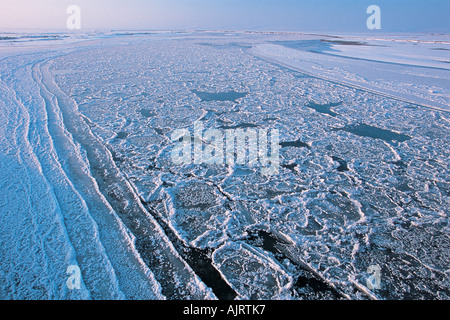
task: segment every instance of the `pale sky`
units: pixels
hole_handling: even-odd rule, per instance
[[[22,29],[44,29],[65,30],[68,16],[66,10],[69,5],[78,5],[81,9],[82,30],[176,30],[197,29],[220,30],[259,30],[290,31],[367,32],[366,21],[369,16],[366,12],[368,6],[374,4],[381,8],[382,32],[436,32],[450,34],[450,0],[0,0],[0,32]]]

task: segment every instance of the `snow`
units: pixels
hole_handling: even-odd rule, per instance
[[[239,299],[251,300],[290,299],[289,290],[292,285],[293,279],[283,269],[280,265],[264,252],[245,243],[239,242],[231,242],[224,245],[215,251],[213,257],[213,262],[234,289],[239,295]]]
[[[0,220],[0,293],[10,299],[214,299],[225,296],[240,299],[304,299],[308,298],[393,299],[416,298],[443,299],[449,298],[448,259],[450,248],[448,221],[450,104],[448,54],[450,44],[447,35],[369,36],[199,32],[173,33],[119,32],[98,34],[0,35],[0,155]],[[197,120],[207,129],[275,129],[280,131],[280,173],[266,177],[256,165],[174,164],[171,157],[173,131],[183,129],[192,133]],[[68,290],[66,269],[72,264],[81,267],[82,289]],[[372,290],[366,286],[369,265],[380,265],[382,289]],[[216,269],[217,273],[206,275],[195,263]],[[190,253],[196,253],[201,261],[195,262]]]
[[[340,83],[349,85],[406,101],[423,105],[428,107],[448,110],[450,104],[448,52],[450,48],[450,41],[447,36],[443,36],[439,39],[434,38],[430,39],[426,36],[418,37],[406,37],[398,39],[393,39],[335,36],[312,40],[308,39],[298,41],[292,40],[260,44],[253,49],[255,53],[268,59],[273,60],[309,74]]]

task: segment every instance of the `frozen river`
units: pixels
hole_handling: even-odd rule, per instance
[[[450,101],[450,37],[441,35],[367,37],[269,33],[163,32],[159,33],[121,33],[62,36],[0,35],[0,222],[0,298],[19,299],[450,299],[449,173]],[[247,134],[243,144],[249,150],[227,150],[219,138],[232,134]],[[73,290],[67,284],[67,267],[78,266],[81,272],[81,288]],[[174,149],[180,141],[189,142],[188,158],[174,162]],[[211,161],[200,161],[196,153],[200,144],[200,154],[215,150]],[[257,161],[252,162],[252,136],[258,137]],[[261,143],[268,135],[267,160],[262,156]]]

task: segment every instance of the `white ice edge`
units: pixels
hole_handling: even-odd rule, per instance
[[[312,77],[351,87],[372,93],[395,100],[439,111],[450,112],[450,106],[448,106],[419,97],[388,90],[381,91],[378,87],[372,84],[362,83],[348,79],[342,78],[340,74],[331,77],[329,72],[323,72],[327,70],[318,62],[305,61],[302,65],[297,59],[301,56],[298,50],[284,47],[280,45],[272,44],[259,44],[247,50],[247,52],[263,59],[268,60],[308,75]],[[310,55],[314,55],[312,52]]]

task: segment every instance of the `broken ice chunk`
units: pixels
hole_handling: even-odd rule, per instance
[[[228,243],[216,250],[213,255],[213,263],[233,289],[237,292],[241,299],[261,300],[276,299],[289,299],[289,290],[293,282],[292,277],[287,274],[279,263],[262,250],[254,247],[243,242]]]

